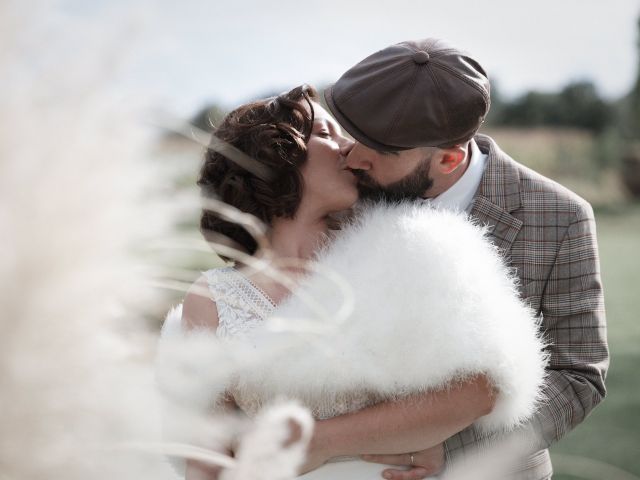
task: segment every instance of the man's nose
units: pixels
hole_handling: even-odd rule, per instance
[[[352,146],[350,151],[346,158],[346,164],[350,169],[357,170],[371,170],[371,163],[363,153],[359,143],[355,143]]]
[[[343,157],[347,157],[355,144],[355,141],[354,141],[349,138],[343,136],[339,141],[339,146],[340,152]]]

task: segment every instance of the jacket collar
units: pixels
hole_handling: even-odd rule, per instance
[[[505,153],[501,150],[494,140],[485,135],[477,135],[475,138],[477,144],[482,152],[488,155],[485,172],[478,190],[477,195],[484,197],[491,202],[508,212],[512,212],[520,207],[520,190],[519,186],[520,176],[515,162]]]
[[[483,135],[477,135],[475,139],[481,151],[488,155],[486,167],[482,180],[472,206],[471,215],[483,224],[487,226],[489,233],[498,247],[508,252],[522,225],[522,221],[510,215],[522,205],[520,200],[519,175],[517,165],[509,156],[504,153],[490,137]]]

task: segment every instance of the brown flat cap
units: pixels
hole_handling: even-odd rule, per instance
[[[326,90],[324,94],[329,108],[340,124],[358,141],[372,148],[385,151],[396,151],[426,146],[437,147],[450,147],[471,138],[480,127],[490,107],[490,88],[487,74],[479,63],[460,50],[451,47],[441,40],[430,38],[421,40],[402,42],[379,51],[366,58],[344,73],[337,82]]]

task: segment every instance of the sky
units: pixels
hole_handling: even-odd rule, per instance
[[[483,65],[504,96],[514,97],[530,89],[546,91],[556,90],[571,81],[592,80],[605,98],[617,98],[628,92],[634,81],[638,65],[637,20],[640,15],[640,4],[635,0],[540,0],[533,2],[502,0],[433,2],[426,0],[363,1],[327,0],[322,2],[239,0],[129,0],[60,0],[52,11],[60,28],[78,28],[83,32],[99,29],[119,41],[116,57],[120,59],[116,80],[123,96],[133,98],[145,97],[180,115],[188,115],[207,103],[214,102],[228,108],[261,95],[282,91],[304,82],[321,86],[336,80],[345,70],[370,54],[391,44],[410,39],[440,37],[469,52]],[[78,34],[74,48],[82,48],[82,34]]]

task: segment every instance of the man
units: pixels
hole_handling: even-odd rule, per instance
[[[463,210],[489,227],[492,240],[516,270],[520,281],[522,297],[543,317],[542,329],[549,344],[550,362],[544,392],[545,398],[537,414],[522,430],[530,433],[531,446],[528,457],[523,459],[513,478],[542,479],[551,478],[552,470],[547,448],[582,421],[605,396],[604,381],[608,364],[605,317],[593,213],[588,203],[565,188],[517,163],[501,150],[491,138],[476,134],[490,107],[490,88],[486,73],[477,61],[436,38],[401,43],[376,52],[346,72],[324,95],[328,106],[341,125],[357,140],[346,161],[358,176],[361,196],[393,199],[408,198],[443,208]],[[407,452],[401,455],[375,455],[369,460],[414,467],[408,471],[386,471],[387,477],[400,479],[419,478],[440,471],[446,458],[447,464],[496,439],[484,438],[471,426],[448,438],[444,444],[421,452]],[[348,419],[333,427],[331,434],[334,442],[341,431],[368,435],[365,411],[359,425]],[[451,408],[457,408],[455,398],[451,398]]]

